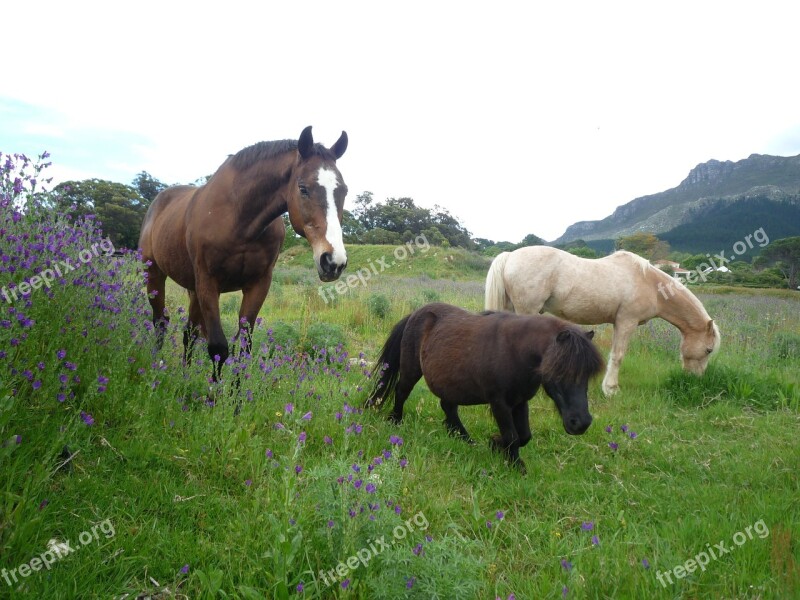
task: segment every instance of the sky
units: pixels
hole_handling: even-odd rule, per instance
[[[447,208],[476,237],[517,242],[530,232],[551,241],[576,221],[602,219],[630,200],[677,186],[697,164],[713,159],[737,161],[754,154],[800,155],[800,84],[797,43],[800,4],[793,2],[587,2],[362,2],[340,1],[187,3],[144,0],[136,3],[54,2],[8,2],[3,9],[3,75],[0,79],[0,152],[52,153],[54,182],[95,177],[129,184],[141,170],[166,183],[188,183],[213,172],[227,156],[257,141],[295,138],[310,124],[316,141],[331,146],[345,129],[351,144],[337,164],[349,189],[346,209],[366,190],[377,200],[411,196],[419,206]]]

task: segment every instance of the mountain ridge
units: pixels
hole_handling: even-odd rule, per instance
[[[678,227],[688,225],[697,214],[703,212],[703,207],[712,204],[720,208],[719,202],[746,202],[757,199],[798,204],[797,234],[800,234],[800,155],[785,157],[752,153],[748,158],[737,161],[721,161],[713,159],[695,166],[678,186],[659,193],[642,196],[617,207],[610,216],[594,221],[579,221],[568,227],[562,235],[551,243],[555,245],[562,245],[581,238],[586,241],[614,239],[638,232],[664,234]]]

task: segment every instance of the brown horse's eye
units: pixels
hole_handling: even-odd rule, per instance
[[[307,187],[303,183],[299,183],[299,190],[301,195],[305,197],[309,195]]]
[[[706,350],[707,354],[711,354],[713,352],[713,348],[707,348]]]

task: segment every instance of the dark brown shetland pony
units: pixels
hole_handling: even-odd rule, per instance
[[[567,433],[574,435],[583,434],[593,421],[588,409],[588,380],[603,369],[603,359],[592,342],[593,332],[586,332],[571,323],[549,316],[528,316],[490,312],[477,315],[447,304],[433,303],[422,307],[396,324],[384,346],[373,373],[377,381],[367,401],[367,406],[376,405],[394,395],[394,406],[389,418],[398,423],[402,420],[404,403],[420,378],[424,377],[430,391],[439,398],[448,431],[466,440],[471,440],[458,415],[458,405],[489,404],[501,433],[492,437],[493,447],[506,453],[510,462],[524,472],[525,468],[519,456],[519,448],[530,442],[529,402],[541,385],[555,403]]]
[[[160,344],[168,319],[164,313],[165,278],[169,277],[189,291],[189,317],[184,336],[185,359],[190,355],[197,327],[208,342],[208,352],[215,364],[213,374],[215,381],[229,353],[227,340],[220,322],[219,293],[239,290],[243,292],[238,322],[247,321],[248,347],[254,322],[270,288],[272,273],[285,237],[285,228],[282,216],[288,210],[293,230],[309,240],[320,279],[327,282],[337,279],[348,263],[342,237],[341,220],[347,188],[335,163],[347,149],[348,139],[345,131],[330,149],[314,143],[310,126],[303,130],[298,140],[262,142],[243,149],[227,159],[204,186],[172,186],[156,196],[145,217],[140,237],[141,258],[147,263],[147,289],[153,311],[153,322],[160,333]]]

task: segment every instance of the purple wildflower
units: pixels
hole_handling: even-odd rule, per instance
[[[84,421],[87,426],[91,426],[95,423],[94,419],[91,414],[81,411],[80,415],[82,420]]]
[[[571,570],[573,566],[571,562],[567,561],[566,559],[562,559],[561,561],[561,565],[564,570],[569,571]]]
[[[613,451],[615,451],[618,449],[618,445],[617,443],[612,441],[608,443],[609,448]]]
[[[594,529],[594,525],[593,522],[589,521],[587,522],[583,522],[581,525],[581,529],[585,531],[590,531]]]

